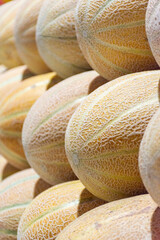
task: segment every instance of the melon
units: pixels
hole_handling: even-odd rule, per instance
[[[4,65],[0,65],[0,74],[4,73],[7,69]]]
[[[149,0],[146,14],[146,30],[147,36],[153,55],[155,58],[159,66],[160,66],[160,43],[159,45],[160,39],[160,19],[159,15],[160,11],[160,4],[159,0]]]
[[[0,7],[0,14],[1,18],[0,29],[0,63],[4,65],[8,68],[12,68],[23,64],[21,60],[16,49],[14,35],[14,30],[15,18],[18,10],[20,6],[21,1],[17,0],[19,1],[12,1],[1,6]]]
[[[21,137],[22,129],[23,124],[27,114],[31,107],[34,103],[48,88],[57,83],[60,79],[56,73],[49,73],[29,78],[23,82],[20,82],[14,89],[4,96],[0,103],[0,154],[4,156],[8,161],[12,165],[20,169],[28,168],[28,164],[25,157],[22,145]]]
[[[66,132],[65,148],[68,159],[75,174],[92,194],[107,201],[111,201],[135,195],[144,193],[145,191],[139,172],[138,165],[138,158],[139,146],[145,130],[149,121],[159,106],[158,86],[160,75],[160,70],[132,74],[121,77],[101,86],[87,97],[73,115],[69,122]]]
[[[19,170],[8,163],[6,159],[2,156],[0,154],[0,182],[6,178],[7,177],[19,171]]]
[[[18,83],[32,76],[34,76],[33,75],[28,69],[25,65],[24,66],[20,66],[9,70],[5,72],[0,75],[0,101],[2,100],[3,96],[4,96],[18,84],[16,83]]]
[[[144,184],[147,190],[152,197],[155,202],[160,206],[160,178],[159,174],[160,170],[160,122],[160,108],[159,108],[150,121],[146,129],[140,146],[139,159],[139,167],[141,176]]]
[[[33,198],[34,198],[39,194],[51,186],[45,182],[31,169],[27,169],[13,175],[7,178],[2,182],[0,184],[0,240],[16,240],[17,238],[17,231],[19,222],[22,215],[27,206],[29,205]]]
[[[78,1],[76,12],[76,29],[78,41],[81,49],[90,66],[106,79],[111,80],[126,74],[138,72],[140,71],[157,69],[158,66],[151,52],[145,32],[145,16],[148,0],[143,0],[139,1],[135,0],[84,0]]]
[[[61,82],[47,91],[38,99],[29,112],[25,120],[22,133],[22,141],[25,153],[27,160],[32,167],[43,179],[51,184],[56,182],[57,184],[62,182],[77,179],[73,172],[68,162],[65,152],[65,146],[64,142],[65,138],[65,132],[69,121],[71,117],[75,110],[86,97],[92,91],[106,82],[106,80],[101,77],[94,71],[89,71],[87,72],[78,74],[67,79]]]
[[[77,181],[73,181],[61,184],[53,187],[45,191],[33,200],[29,206],[26,209],[21,218],[18,228],[18,235],[17,239],[20,240],[36,239],[41,240],[50,240],[50,239],[54,240],[56,237],[67,225],[86,212],[96,207],[105,203],[105,202],[97,198],[87,191],[81,182],[78,179]]]
[[[84,57],[79,47],[76,36],[75,27],[75,11],[76,5],[78,0],[46,0],[41,8],[38,20],[36,31],[36,36],[38,48],[42,58],[43,58],[46,63],[52,70],[57,72],[63,79],[81,72],[87,71],[90,67]]]
[[[37,74],[41,74],[44,73],[49,72],[49,69],[44,62],[40,56],[36,45],[36,41],[35,37],[36,27],[39,12],[44,0],[37,0],[31,1],[25,0],[21,0],[22,2],[18,12],[16,16],[15,27],[14,31],[15,41],[16,46],[19,54],[24,63],[26,64],[31,71]]]
[[[144,195],[138,196],[112,202],[96,208],[88,212],[81,216],[72,223],[67,226],[58,236],[56,240],[113,240],[160,240],[160,210],[148,194]]]

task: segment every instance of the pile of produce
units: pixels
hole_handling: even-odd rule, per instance
[[[0,0],[0,76],[0,240],[147,240],[160,240],[160,61],[160,0],[14,0],[10,1]]]

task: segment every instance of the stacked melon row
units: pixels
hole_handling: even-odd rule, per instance
[[[160,5],[156,0],[145,0],[141,1],[129,0],[124,1],[114,0],[110,1],[106,0],[34,0],[29,2],[25,0],[15,0],[0,7],[1,20],[0,31],[0,98],[0,155],[0,231],[0,240],[51,240],[55,239],[59,240],[136,239],[160,239],[159,208],[160,204],[159,175],[160,118],[159,97],[160,62],[159,45],[160,26],[158,17]]]

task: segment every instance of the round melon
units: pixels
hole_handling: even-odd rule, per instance
[[[34,198],[39,194],[51,186],[45,182],[31,169],[27,169],[13,175],[9,177],[2,182],[0,184],[0,240],[17,240],[17,231],[19,222],[22,215],[27,206],[29,205],[33,198]]]
[[[78,41],[82,51],[89,64],[101,75],[107,79],[110,80],[114,79],[120,76],[141,71],[148,70],[157,69],[158,67],[150,49],[145,31],[145,16],[148,0],[143,0],[139,1],[135,0],[96,0],[82,0],[78,2],[76,13],[76,28]]]
[[[0,29],[0,63],[4,65],[8,68],[12,68],[23,64],[20,58],[16,49],[14,35],[14,30],[15,18],[18,10],[20,6],[21,1],[19,0],[17,1],[12,1],[3,5],[4,6],[0,6],[0,14],[1,18]]]
[[[159,106],[158,86],[160,75],[160,71],[149,71],[123,76],[104,85],[96,90],[87,97],[73,115],[69,122],[66,132],[66,139],[65,144],[67,156],[74,172],[90,192],[96,196],[107,201],[111,201],[122,198],[143,193],[145,190],[139,173],[138,164],[138,158],[139,146],[144,132],[149,121]]]
[[[0,65],[0,74],[5,73],[3,72],[7,71],[7,69],[4,65]]]
[[[19,170],[8,163],[6,159],[2,156],[0,154],[0,182],[6,178],[7,177],[19,171]]]
[[[25,153],[27,160],[32,167],[43,179],[51,184],[56,182],[57,184],[62,182],[77,179],[73,172],[68,162],[65,151],[65,146],[64,142],[65,138],[65,132],[69,121],[71,117],[75,110],[86,97],[92,91],[106,82],[106,80],[101,77],[94,71],[88,71],[90,72],[81,73],[71,77],[65,80],[54,86],[46,92],[38,99],[29,112],[26,119],[24,123],[22,134],[22,141]]]
[[[159,174],[160,170],[160,122],[160,108],[159,108],[150,121],[146,129],[140,146],[139,159],[139,167],[141,176],[144,184],[147,190],[152,197],[155,202],[160,206],[160,178]]]
[[[159,0],[149,0],[146,15],[146,31],[148,40],[152,51],[153,55],[155,58],[159,66],[160,66],[160,43],[159,45],[160,39],[160,15],[159,17],[160,9],[160,4]]]
[[[21,0],[22,2],[18,12],[16,16],[15,27],[14,31],[15,41],[16,46],[19,54],[24,63],[26,64],[31,71],[37,74],[41,74],[44,73],[49,72],[49,69],[44,62],[40,56],[36,45],[36,41],[35,37],[36,27],[39,12],[44,0],[37,0],[31,1],[25,0]]]
[[[42,7],[38,18],[38,22],[36,30],[36,36],[38,48],[42,58],[43,58],[46,63],[52,70],[57,72],[57,74],[63,78],[66,78],[81,72],[87,71],[90,67],[84,57],[79,47],[76,36],[75,27],[75,11],[76,5],[78,0],[46,0]]]
[[[28,69],[25,65],[24,66],[20,66],[9,70],[5,72],[0,75],[0,101],[2,100],[2,96],[3,98],[8,92],[14,88],[17,84],[18,83],[32,76],[34,76],[33,75]]]
[[[57,83],[60,79],[56,73],[49,73],[47,74],[41,75],[30,78],[23,82],[21,82],[11,91],[6,95],[5,95],[0,103],[0,154],[4,156],[8,161],[12,165],[19,169],[23,169],[29,166],[26,160],[23,149],[21,139],[22,127],[27,114],[31,107],[34,103],[48,88]]]
[[[96,207],[105,203],[103,200],[98,199],[86,190],[82,183],[78,180],[79,181],[74,181],[61,184],[53,187],[45,191],[33,200],[29,206],[26,209],[21,218],[18,228],[18,235],[17,239],[20,240],[36,239],[41,240],[45,239],[46,240],[50,240],[50,239],[54,240],[56,237],[67,225],[86,212]]]
[[[55,240],[98,240],[134,240],[160,240],[160,210],[148,194],[144,195],[138,196],[116,201],[111,203],[108,203],[102,206],[96,208],[88,212],[81,216],[63,230],[58,236]]]

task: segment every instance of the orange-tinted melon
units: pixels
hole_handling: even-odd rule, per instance
[[[159,108],[150,121],[146,129],[140,146],[139,159],[139,167],[142,179],[145,186],[147,190],[157,204],[160,206],[160,154],[160,108]]]
[[[79,44],[82,51],[89,64],[101,75],[107,79],[110,80],[114,79],[122,75],[147,70],[157,69],[158,67],[150,49],[145,30],[145,16],[148,0],[107,0],[82,0],[78,2],[76,12],[76,30]]]
[[[81,216],[63,230],[58,236],[55,240],[160,240],[160,210],[147,193],[146,195],[138,196],[121,200],[106,204],[102,206],[96,208],[88,212]]]
[[[24,0],[20,0],[22,1],[21,6],[16,16],[15,27],[14,31],[15,41],[16,46],[19,54],[24,63],[26,64],[31,71],[37,74],[40,74],[45,73],[50,71],[40,56],[36,45],[35,32],[36,34],[36,26],[40,9],[44,1],[45,0],[36,0],[32,1]]]
[[[29,206],[26,209],[21,218],[18,228],[18,235],[17,239],[20,240],[36,239],[41,240],[50,240],[50,239],[54,240],[56,237],[67,225],[86,212],[96,207],[105,203],[105,202],[97,198],[87,191],[80,181],[74,181],[66,183],[61,184],[53,187],[45,191],[33,200]]]
[[[12,68],[23,64],[20,58],[16,49],[14,35],[14,30],[15,18],[18,10],[20,6],[21,2],[20,0],[16,1],[12,1],[0,6],[0,17],[1,15],[0,24],[0,63],[4,65],[8,68]]]
[[[65,146],[68,159],[74,172],[90,192],[96,196],[107,201],[111,201],[139,194],[146,192],[139,173],[138,164],[138,158],[139,146],[145,130],[149,121],[159,106],[158,91],[159,85],[160,71],[149,71],[123,76],[104,85],[96,90],[87,97],[73,115],[69,122],[66,132],[66,137]]]
[[[72,115],[76,109],[86,97],[90,93],[97,88],[107,81],[101,77],[94,71],[89,71],[84,73],[78,74],[67,79],[61,82],[47,91],[38,99],[29,112],[26,119],[24,123],[22,135],[22,141],[26,157],[28,162],[43,179],[51,184],[56,182],[57,184],[62,182],[77,179],[73,172],[68,162],[65,151],[65,147],[64,143],[65,137],[65,132],[69,121]]]
[[[27,206],[29,205],[32,200],[32,199],[45,190],[51,186],[45,182],[31,169],[27,169],[13,175],[4,180],[4,181],[0,183],[0,240],[16,240],[17,238],[17,231],[19,222],[22,215]]]
[[[2,156],[0,154],[0,182],[6,178],[7,177],[19,171],[19,170],[8,163],[6,159]]]
[[[63,78],[66,78],[81,72],[87,71],[90,67],[83,55],[79,47],[76,36],[75,27],[75,11],[77,0],[46,0],[43,5],[39,14],[36,32],[36,36],[38,48],[42,58],[43,58],[46,63],[52,70],[57,72],[57,74]]]
[[[11,91],[6,95],[5,95],[0,103],[0,154],[4,156],[8,161],[12,165],[19,169],[23,169],[29,166],[26,160],[23,149],[22,145],[21,136],[23,124],[26,117],[31,107],[34,103],[48,88],[57,83],[60,79],[56,73],[50,73],[41,75],[29,78],[23,82],[21,82]]]

